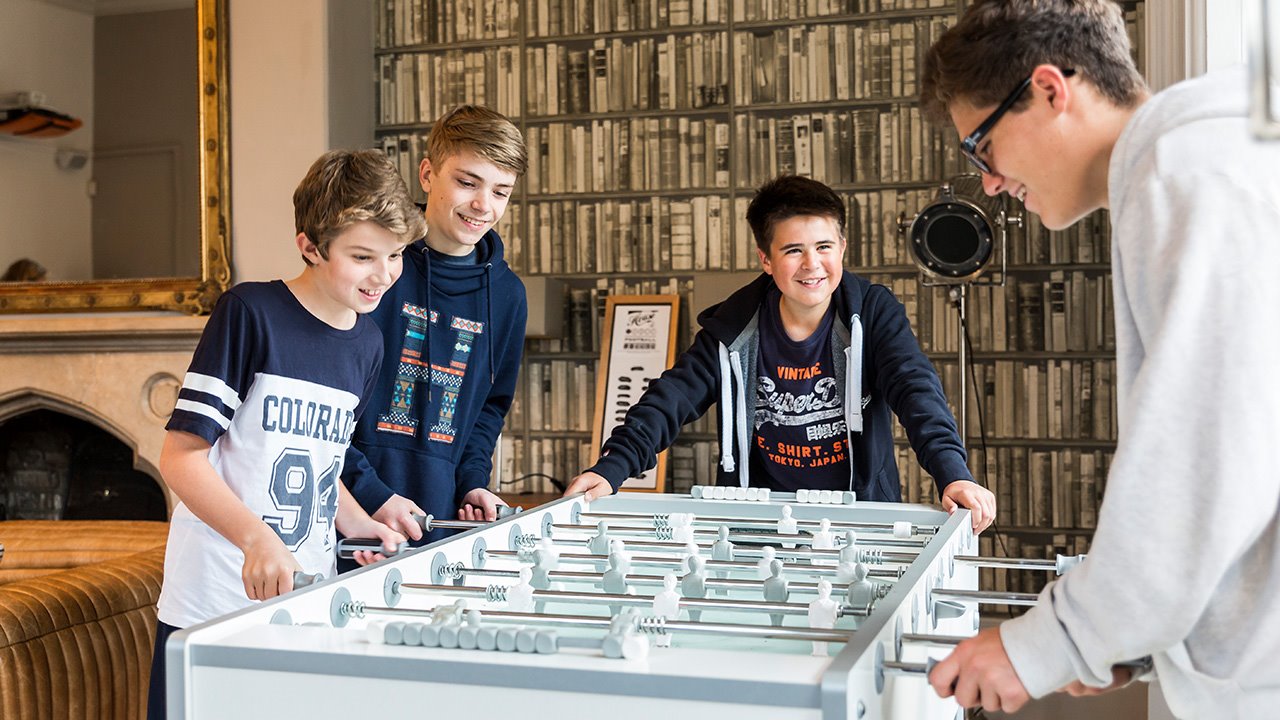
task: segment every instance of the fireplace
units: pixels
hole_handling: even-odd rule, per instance
[[[176,401],[177,393],[205,319],[157,313],[133,315],[14,316],[0,318],[0,506],[0,519],[165,519],[175,502],[165,489],[157,468],[166,423]]]

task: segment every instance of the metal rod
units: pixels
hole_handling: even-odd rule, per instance
[[[808,614],[808,604],[782,602],[684,597],[680,599],[680,606],[697,609],[761,612],[784,614]],[[650,607],[654,597],[637,595],[547,590],[534,589],[532,593],[534,599],[546,601],[568,601],[603,604]],[[406,583],[399,585],[401,591],[409,591],[467,597],[481,597],[493,601],[499,601],[494,592],[506,593],[508,586],[491,586],[485,587]],[[858,609],[845,606],[838,606],[836,615],[859,614]]]
[[[758,527],[776,527],[776,520],[757,518],[718,516],[704,516],[695,514],[693,521],[696,524],[753,526]],[[617,512],[591,512],[585,511],[578,514],[583,519],[611,520],[615,519],[654,520],[655,514]],[[830,528],[835,529],[852,529],[893,531],[893,523],[882,523],[862,521],[850,521],[830,520]],[[938,526],[912,524],[913,534],[933,534],[937,532]],[[820,520],[814,520],[795,518],[799,527],[820,525]]]
[[[957,555],[954,560],[978,567],[999,568],[1010,568],[1032,570],[1056,571],[1057,563],[1052,560],[1025,558],[1008,558],[984,556]]]
[[[897,671],[902,673],[928,675],[929,671],[934,663],[914,663],[885,660],[882,665],[883,669],[887,671]]]
[[[765,581],[751,579],[706,577],[705,586],[713,588],[733,588],[753,590],[762,590]],[[519,570],[484,568],[464,567],[455,569],[462,576],[472,576],[514,578],[519,576]],[[595,582],[602,581],[604,574],[596,572],[558,571],[548,572],[550,580]],[[644,585],[660,586],[664,584],[664,577],[659,575],[627,574],[625,579],[629,585]],[[819,583],[802,581],[788,581],[788,589],[793,592],[817,593]],[[847,588],[841,585],[832,584],[833,595],[846,592]]]
[[[856,630],[772,626],[673,620],[665,619],[661,622],[650,618],[642,618],[639,632],[646,634],[659,634],[659,628],[668,633],[677,632],[823,642],[848,642],[854,635]],[[567,627],[589,627],[607,629],[612,625],[612,618],[576,615],[528,613],[508,611],[480,610],[482,621],[529,623]],[[372,606],[361,606],[355,615],[360,618],[367,614],[425,617],[429,618],[436,608],[418,610]]]
[[[838,558],[840,549],[814,549],[805,547],[803,548],[775,548],[775,554],[779,556],[825,558]],[[683,550],[690,544],[670,541],[646,540],[638,541],[621,538],[617,539],[623,540],[625,548],[635,548]],[[882,553],[887,559],[891,556],[896,556],[900,562],[910,563],[914,561],[919,551],[886,551]],[[763,548],[758,546],[739,546],[733,548],[736,555],[756,557],[764,554]],[[552,539],[555,544],[578,546],[587,546],[591,540],[583,538],[561,538]],[[883,543],[869,541],[860,545],[876,546]],[[710,544],[697,545],[700,550],[710,550]]]
[[[813,542],[814,535],[806,533],[730,533],[727,539],[734,542],[745,543],[760,543],[793,542],[806,546]],[[927,539],[863,537],[862,544],[891,547],[922,547],[927,543]],[[606,531],[610,536],[619,534],[628,535],[651,536],[663,529],[639,526],[609,526]],[[597,530],[596,525],[572,524],[551,524],[552,529],[588,532]],[[693,535],[709,538],[718,536],[718,530],[691,530]]]
[[[634,556],[629,559],[633,566],[680,567],[685,566],[685,558],[676,556]],[[783,570],[803,571],[811,575],[835,575],[839,569],[833,565],[815,565],[783,562]],[[706,560],[704,564],[708,570],[749,570],[754,571],[757,567],[757,561],[732,561]],[[559,561],[581,563],[603,564],[608,562],[608,555],[577,553],[562,553],[558,555]],[[876,555],[880,562],[902,564],[909,563],[916,559],[914,555],[903,553],[883,552]],[[870,576],[898,578],[901,573],[896,569],[872,567],[869,572]],[[486,550],[484,554],[488,557],[503,558],[520,558],[520,551],[503,550]]]
[[[989,591],[935,588],[931,592],[933,598],[964,600],[981,604],[995,604],[1029,606],[1037,605],[1038,597],[1036,593],[1024,593]]]
[[[925,634],[905,633],[901,637],[902,642],[909,642],[943,646],[955,646],[970,636],[958,636]]]

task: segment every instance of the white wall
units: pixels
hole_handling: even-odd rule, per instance
[[[292,192],[312,162],[328,148],[327,4],[309,0],[231,0],[230,5],[232,244],[234,282],[295,277],[303,266],[293,241]]]
[[[0,134],[0,256],[0,272],[20,257],[31,257],[47,268],[50,279],[85,279],[91,275],[91,203],[86,191],[92,168],[90,163],[78,170],[59,170],[54,164],[55,149],[62,147],[90,150],[93,138],[93,70],[94,30],[92,16],[35,0],[3,0],[0,4],[0,94],[22,90],[37,90],[46,94],[48,107],[84,120],[85,126],[59,138],[22,139]],[[52,238],[58,239],[58,253],[47,250]]]

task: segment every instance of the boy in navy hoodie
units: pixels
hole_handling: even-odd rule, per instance
[[[995,497],[973,481],[966,464],[966,455],[935,370],[919,348],[903,308],[889,290],[841,269],[845,245],[845,208],[839,197],[823,183],[797,176],[782,176],[761,187],[747,211],[764,274],[698,317],[702,329],[672,368],[653,382],[604,445],[600,460],[571,483],[567,492],[586,492],[590,498],[606,494],[656,464],[656,454],[671,445],[684,425],[702,416],[714,402],[719,404],[720,449],[718,483],[786,490],[826,489],[855,491],[860,500],[901,501],[899,479],[894,453],[891,410],[900,418],[922,467],[934,477],[945,509],[970,508],[975,532],[985,529],[995,517]]]
[[[371,316],[383,332],[385,360],[367,412],[358,424],[347,458],[343,478],[355,499],[378,520],[419,542],[424,537],[411,515],[429,513],[440,519],[494,520],[501,500],[488,490],[494,445],[514,396],[527,318],[525,287],[503,259],[503,245],[494,228],[504,214],[515,184],[527,167],[526,147],[517,128],[501,114],[478,106],[461,106],[445,114],[432,126],[418,177],[428,197],[425,209],[427,235],[408,246],[403,276]]]

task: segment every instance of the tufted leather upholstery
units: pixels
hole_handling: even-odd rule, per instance
[[[0,521],[0,542],[6,547],[0,568],[13,581],[0,585],[0,718],[136,719],[144,717],[156,615],[155,608],[161,585],[167,523],[131,521]]]

